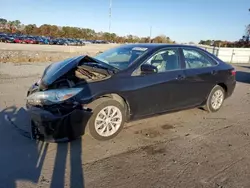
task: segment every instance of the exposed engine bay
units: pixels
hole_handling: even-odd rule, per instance
[[[95,67],[91,67],[84,65],[80,65],[82,66],[78,66],[74,69],[70,71],[57,80],[51,85],[47,88],[50,89],[70,88],[73,87],[78,84],[82,84],[96,81],[105,79],[106,78],[110,75],[107,71],[101,69],[93,68]]]
[[[114,74],[114,72],[106,68],[102,67],[99,66],[93,59],[88,56],[86,56],[81,60],[80,60],[77,66],[70,70],[65,74],[58,79],[51,85],[46,89],[51,89],[70,88],[75,86],[75,85],[93,82],[105,79]]]
[[[72,88],[78,85],[86,84],[87,83],[94,82],[109,78],[111,76],[116,73],[115,72],[115,71],[105,66],[104,63],[100,64],[95,59],[88,56],[82,56],[75,59],[70,59],[66,62],[67,61],[63,62],[53,63],[57,65],[53,65],[51,66],[56,66],[55,68],[50,66],[46,68],[42,77],[39,82],[35,83],[33,89],[31,88],[28,93],[27,95],[29,95],[37,91],[43,91],[51,89]],[[53,72],[48,74],[52,74],[50,75],[45,74],[51,70],[49,69],[54,69]],[[46,79],[50,81],[52,83],[46,83]],[[68,63],[65,65],[65,62]]]
[[[70,60],[53,64],[45,69],[44,73],[40,81],[34,84],[29,90],[27,94],[28,100],[28,105],[30,105],[47,110],[54,114],[58,114],[62,115],[70,112],[75,109],[82,109],[81,105],[79,104],[72,97],[72,100],[67,100],[65,99],[73,93],[66,93],[68,88],[70,90],[84,87],[85,84],[89,83],[103,80],[108,78],[113,75],[115,71],[105,66],[105,62],[101,64],[94,59],[88,56],[82,56],[75,59]],[[47,95],[47,104],[42,98],[38,105],[28,97],[33,94],[37,94],[37,92],[40,93],[42,92]],[[57,98],[60,96],[64,96],[61,102],[56,102],[48,103],[48,99],[53,96]],[[52,93],[53,89],[56,93]],[[36,101],[39,97],[35,97]]]

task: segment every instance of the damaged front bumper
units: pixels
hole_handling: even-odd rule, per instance
[[[31,125],[31,132],[32,138],[49,142],[64,142],[76,139],[82,136],[85,132],[85,128],[89,119],[91,115],[91,112],[83,109],[74,109],[70,112],[62,115],[53,114],[53,113],[47,110],[40,108],[27,105],[28,111],[31,117],[32,122]]]

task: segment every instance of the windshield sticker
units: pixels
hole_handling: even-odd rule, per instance
[[[141,51],[145,51],[149,48],[138,47],[135,47],[131,50]]]

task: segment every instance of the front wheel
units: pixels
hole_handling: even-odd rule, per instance
[[[122,129],[124,125],[125,115],[125,111],[123,105],[118,102],[118,101],[111,99],[102,99],[94,102],[93,114],[92,115],[88,123],[89,129],[91,136],[98,140],[108,140],[113,138],[119,134],[119,133]]]
[[[217,112],[221,107],[224,101],[225,97],[225,90],[221,87],[222,86],[216,85],[211,91],[209,95],[205,106],[204,105],[205,110],[207,110],[209,112]]]

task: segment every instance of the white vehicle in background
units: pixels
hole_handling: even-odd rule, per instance
[[[81,39],[82,43],[87,44],[92,44],[92,42],[86,40],[82,40]]]

